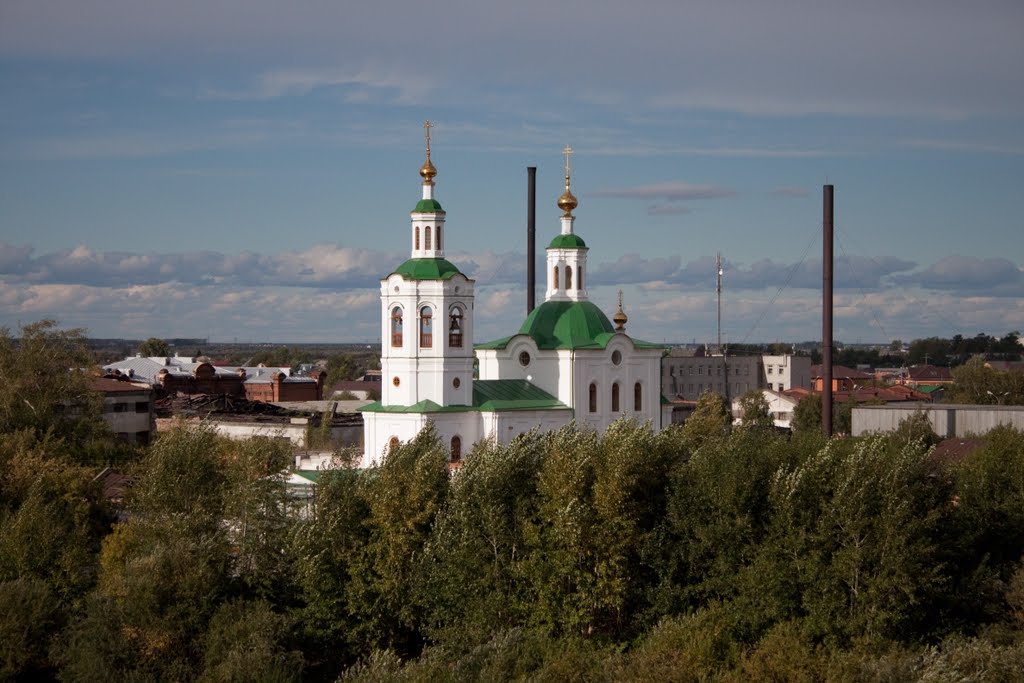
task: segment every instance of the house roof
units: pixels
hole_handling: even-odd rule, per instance
[[[121,379],[117,379],[102,377],[95,377],[90,379],[89,384],[91,390],[108,394],[113,393],[147,393],[152,391],[152,387],[147,383],[137,383]]]
[[[508,379],[504,380],[473,380],[473,402],[471,406],[462,405],[442,406],[433,401],[427,400],[421,401],[411,406],[402,406],[382,405],[380,401],[374,402],[357,410],[367,412],[406,413],[427,413],[476,411],[491,412],[526,410],[568,410],[569,408],[555,397],[526,380]]]
[[[406,261],[397,268],[393,274],[399,274],[408,280],[432,280],[447,279],[461,273],[456,266],[446,259],[442,258],[414,258]]]
[[[867,380],[874,379],[874,375],[855,369],[840,365],[833,364],[832,369],[832,379],[842,379]],[[822,377],[822,364],[812,365],[810,370],[812,378],[817,379]]]
[[[930,365],[923,365],[921,366],[913,366],[908,369],[908,373],[910,381],[952,381],[952,375],[949,368]]]

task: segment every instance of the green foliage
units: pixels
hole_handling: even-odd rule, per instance
[[[919,410],[900,421],[896,430],[889,437],[902,446],[908,446],[916,442],[921,442],[927,449],[936,445],[942,440],[935,432],[926,413]]]
[[[729,408],[724,398],[712,392],[704,392],[698,399],[694,412],[685,422],[683,426],[683,437],[689,449],[695,451],[709,441],[721,439],[728,435],[732,421]]]
[[[47,581],[29,576],[0,582],[0,681],[21,675],[26,681],[29,676],[40,676],[49,665],[48,652],[51,640],[62,626],[63,616],[59,600],[53,593]]]
[[[151,357],[168,356],[170,353],[170,348],[167,342],[161,338],[151,337],[139,345],[138,353],[144,357]]]
[[[740,424],[742,428],[754,430],[771,430],[774,426],[774,421],[770,413],[770,407],[762,392],[756,389],[746,392],[740,399]]]
[[[197,680],[201,683],[246,683],[250,681],[261,681],[269,683],[286,683],[302,681],[303,659],[301,653],[288,647],[290,620],[274,612],[271,605],[264,601],[249,602],[231,601],[221,605],[211,619],[204,643],[203,670]]]
[[[800,399],[795,408],[791,423],[791,427],[794,433],[807,433],[816,432],[821,433],[822,427],[822,399],[820,394],[809,394]]]
[[[0,328],[0,432],[7,433],[29,429],[40,438],[47,432],[66,438],[76,446],[106,431],[100,419],[101,403],[96,395],[89,391],[87,370],[91,364],[91,356],[82,329],[60,330],[54,320],[44,320],[21,327],[19,339],[12,339],[7,328]]]
[[[987,405],[1024,405],[1024,371],[1017,369],[1004,372],[997,371],[987,366],[982,356],[975,356],[963,365],[953,369],[954,383],[949,392],[948,398],[949,402]]]
[[[368,538],[356,556],[352,570],[350,609],[358,616],[358,626],[364,642],[380,647],[391,647],[403,653],[415,652],[421,641],[419,630],[423,607],[417,596],[424,557],[424,547],[430,535],[436,516],[443,506],[448,490],[447,453],[431,425],[414,439],[389,450],[380,465],[365,472],[361,481],[360,494],[368,508]]]

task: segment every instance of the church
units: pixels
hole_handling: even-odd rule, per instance
[[[660,393],[660,366],[664,347],[627,336],[621,297],[612,321],[589,299],[586,287],[588,246],[574,229],[577,200],[570,190],[570,148],[566,148],[565,190],[558,200],[561,227],[546,249],[547,279],[545,301],[530,313],[514,335],[474,345],[474,282],[444,257],[447,238],[446,213],[435,196],[437,170],[430,159],[430,121],[426,122],[426,162],[421,166],[422,194],[411,213],[409,258],[381,281],[381,400],[362,408],[364,427],[363,468],[378,463],[388,448],[413,438],[431,422],[456,464],[482,438],[504,443],[531,429],[554,430],[574,421],[581,427],[603,431],[616,419],[627,418],[649,423],[657,430],[670,423],[670,410]]]

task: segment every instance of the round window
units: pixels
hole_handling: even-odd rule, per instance
[[[460,379],[457,377],[455,377],[452,382],[454,388],[456,388],[456,389],[460,387],[461,383]]]
[[[622,356],[620,350],[615,350],[612,354],[611,359],[614,365],[619,365],[622,360]]]
[[[522,366],[528,366],[531,360],[529,353],[524,351],[519,354],[519,361]]]
[[[400,289],[400,287],[396,285],[394,288],[394,292],[397,293],[399,293]]]
[[[398,376],[395,376],[392,381],[393,385],[397,388],[400,384],[400,380]]]

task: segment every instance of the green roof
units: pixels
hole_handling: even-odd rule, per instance
[[[441,406],[435,402],[428,400],[421,401],[411,406],[383,405],[378,401],[357,409],[363,412],[406,413],[430,413],[480,411],[493,412],[523,410],[554,409],[569,409],[556,398],[526,380],[473,380],[473,406]]]
[[[410,280],[427,280],[448,279],[457,274],[461,274],[457,267],[448,260],[441,258],[414,258],[406,261],[395,270],[393,274],[400,274]]]
[[[604,349],[617,334],[608,318],[596,305],[589,301],[547,301],[533,310],[521,327],[518,334],[527,335],[533,338],[539,349]],[[515,335],[475,345],[475,349],[505,349]],[[627,337],[635,348],[662,348],[660,345]]]
[[[474,407],[483,411],[497,411],[543,409],[569,409],[555,397],[526,380],[507,379],[505,380],[475,380],[473,386],[473,399]]]
[[[540,349],[604,348],[614,332],[612,324],[601,310],[590,301],[547,301],[533,310],[520,328],[519,333],[531,336]]]
[[[571,233],[569,234],[561,234],[555,237],[548,246],[549,249],[564,248],[587,248],[584,240],[577,235]]]
[[[420,199],[413,210],[413,212],[424,213],[432,213],[436,212],[445,213],[441,205],[437,200],[431,199]]]

